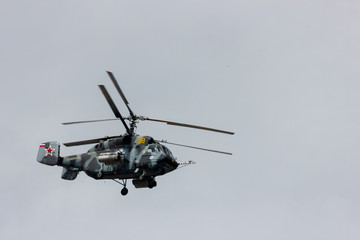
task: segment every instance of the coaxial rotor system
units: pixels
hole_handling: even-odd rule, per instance
[[[80,121],[66,122],[61,124],[66,125],[89,123],[109,121],[116,121],[120,120],[125,128],[127,135],[134,135],[136,130],[137,125],[139,121],[148,121],[164,123],[175,126],[184,127],[214,132],[231,135],[234,135],[234,132],[227,131],[213,128],[190,124],[171,121],[152,118],[141,116],[136,115],[130,107],[129,103],[119,85],[111,71],[107,71],[108,74],[129,112],[129,116],[123,117],[110,96],[104,85],[99,85],[99,87],[115,116],[115,118],[110,119],[90,120]],[[64,145],[68,147],[72,146],[76,146],[96,143],[110,139],[120,137],[119,136],[110,136],[101,138],[91,139],[73,142],[64,143]],[[165,140],[155,140],[158,142],[196,149],[201,150],[231,155],[231,153],[209,149],[203,148],[180,144],[169,142]],[[125,121],[125,120],[129,122],[129,126]]]

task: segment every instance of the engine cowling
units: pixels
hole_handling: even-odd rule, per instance
[[[98,157],[99,162],[101,162],[107,165],[121,165],[125,164],[126,159],[124,153],[120,151],[116,152],[104,153],[101,153]]]

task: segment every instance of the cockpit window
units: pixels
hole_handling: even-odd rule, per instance
[[[159,146],[161,146],[163,151],[164,151],[164,153],[172,157],[173,157],[173,156],[170,150],[166,147],[162,145]]]
[[[151,152],[149,153],[154,152],[158,152],[159,150],[155,144],[150,144],[148,147],[148,152]]]

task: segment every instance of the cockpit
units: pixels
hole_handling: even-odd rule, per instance
[[[158,152],[163,153],[170,156],[172,159],[173,157],[173,156],[171,152],[167,147],[162,145],[158,143],[154,144],[149,144],[148,147],[147,152],[151,153],[152,152]]]
[[[159,148],[158,148],[157,144],[152,144],[148,145],[148,147],[147,152],[151,153],[160,152]]]

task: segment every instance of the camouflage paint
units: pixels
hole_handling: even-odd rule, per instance
[[[155,141],[152,137],[135,135],[126,135],[105,141],[101,141],[93,147],[86,153],[61,157],[59,156],[60,146],[58,142],[47,142],[40,145],[37,158],[38,162],[51,166],[56,165],[64,167],[61,176],[65,180],[74,180],[79,172],[83,171],[89,176],[95,179],[134,179],[134,186],[139,187],[143,186],[148,187],[150,182],[154,181],[155,177],[175,170],[179,165],[175,160],[171,152],[166,147]]]

